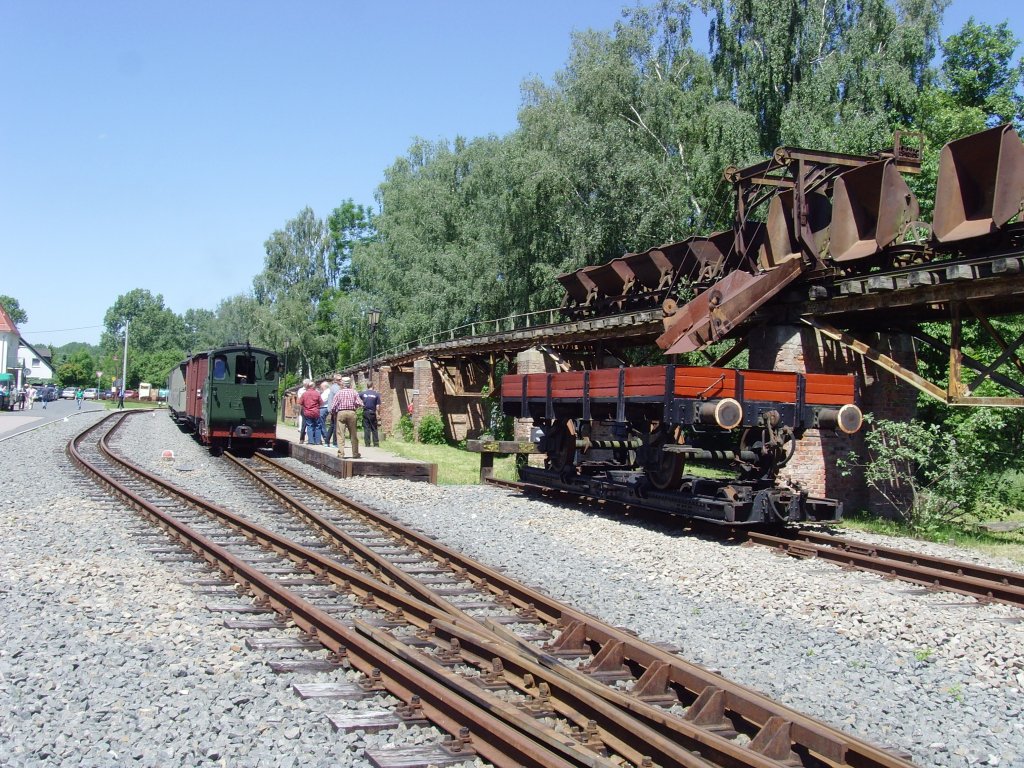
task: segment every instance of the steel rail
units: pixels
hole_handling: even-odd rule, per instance
[[[628,734],[641,736],[655,759],[670,764],[689,764],[689,758],[678,751],[678,745],[667,742],[657,731],[667,731],[684,742],[684,748],[716,759],[716,765],[770,767],[790,758],[790,741],[786,736],[784,754],[780,754],[780,742],[741,746],[717,732],[722,730],[719,722],[709,723],[672,717],[648,702],[619,693],[564,665],[552,655],[543,654],[543,665],[532,659],[537,650],[500,625],[484,618],[480,621],[456,607],[450,617],[436,617],[430,629],[446,628],[446,637],[464,646],[487,647],[487,652],[476,659],[481,665],[500,657],[505,669],[529,668],[519,676],[531,675],[537,684],[543,682],[556,694],[552,699],[570,702],[558,712],[566,717],[575,712],[582,712],[587,720],[594,720],[604,739],[615,737],[616,752],[630,750]],[[355,546],[364,559],[373,561],[374,567],[389,573],[395,568],[386,559],[354,541],[346,532],[287,495],[244,463],[234,459],[234,464],[312,520],[317,527],[346,546]],[[437,608],[444,610],[452,604],[440,596],[433,595]],[[648,722],[646,726],[622,715],[625,711]],[[531,686],[521,683],[515,687],[526,693]],[[322,490],[314,482],[310,487],[320,494]]]
[[[652,756],[663,766],[685,766],[689,768],[713,768],[719,766],[778,768],[784,763],[740,746],[701,725],[678,722],[666,729],[674,736],[682,738],[683,744],[677,743],[622,709],[613,708],[591,691],[596,683],[576,673],[584,689],[570,695],[571,688],[558,677],[557,671],[537,666],[533,671],[535,686],[519,685],[520,693],[536,698],[539,684],[560,692],[553,700],[564,700],[557,713],[571,719],[572,712],[592,726],[598,739],[641,765]],[[517,638],[492,631],[457,609],[449,615],[306,548],[196,496],[112,453],[109,457],[148,482],[171,491],[192,505],[220,519],[253,541],[271,549],[354,591],[374,595],[394,615],[424,629],[439,624],[457,628],[462,638],[482,634],[493,644],[491,656],[502,658],[511,668],[519,665]],[[261,597],[267,605],[287,617],[341,658],[347,658],[346,644],[339,645],[332,634],[317,631],[317,622],[324,614],[313,607],[315,614],[297,613],[296,607],[308,604],[285,589],[286,599],[278,599],[252,584],[234,569],[220,569]],[[492,700],[485,707],[523,733],[537,734],[532,716]],[[573,758],[598,767],[606,764],[586,751],[581,753],[574,743],[540,729],[541,738],[557,750],[569,750]],[[433,668],[430,660],[412,651],[406,660],[428,675]],[[654,721],[664,720],[664,714],[647,704]],[[460,683],[458,688],[475,694],[478,690]],[[379,646],[384,635],[369,633]],[[703,754],[717,758],[713,764],[699,757]],[[441,682],[453,683],[447,675]],[[581,705],[582,715],[574,708]]]
[[[800,557],[815,557],[862,570],[875,572],[931,588],[954,592],[975,597],[982,601],[996,601],[1024,609],[1024,574],[1000,570],[893,548],[875,546],[815,532],[801,531],[796,534],[796,540],[754,532],[748,534],[749,540]]]
[[[908,766],[913,764],[888,750],[844,733],[768,698],[759,693],[637,638],[628,632],[605,623],[509,578],[500,572],[484,565],[308,477],[264,456],[259,456],[259,460],[360,514],[425,551],[431,551],[436,560],[457,564],[473,582],[485,584],[496,595],[506,595],[517,604],[563,630],[563,635],[578,637],[580,646],[595,654],[602,649],[614,649],[624,666],[642,670],[641,676],[653,669],[665,677],[665,687],[673,689],[683,702],[704,702],[713,698],[712,710],[720,710],[717,720],[729,719],[739,731],[755,732],[754,738],[784,729],[796,749],[820,757],[834,765],[869,766]],[[554,667],[554,656],[523,641],[519,645],[540,663]],[[638,699],[632,712],[647,717]],[[601,695],[609,696],[610,687],[600,686]]]
[[[380,680],[388,691],[408,704],[417,701],[427,719],[456,737],[452,742],[454,751],[464,751],[468,759],[476,753],[498,766],[555,766],[562,768],[605,765],[604,761],[588,750],[578,751],[571,739],[550,739],[548,744],[539,743],[473,703],[458,696],[452,690],[346,626],[260,571],[135,493],[121,481],[83,455],[79,446],[86,437],[113,418],[121,418],[100,441],[100,449],[106,457],[133,473],[140,469],[110,451],[108,439],[122,423],[127,414],[116,414],[89,427],[68,444],[68,453],[77,464],[184,543],[196,554],[255,594],[259,600],[290,620],[333,652],[340,662],[347,663],[370,678]],[[181,490],[142,470],[139,474],[175,495]],[[201,508],[216,507],[185,493],[190,504],[197,500]]]

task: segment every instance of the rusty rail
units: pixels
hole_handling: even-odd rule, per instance
[[[862,570],[874,572],[931,588],[954,592],[975,597],[982,601],[994,601],[1024,608],[1024,574],[989,568],[968,563],[924,554],[852,541],[846,538],[809,531],[797,531],[795,539],[752,532],[748,538],[753,542],[804,558],[815,557]]]
[[[277,462],[260,456],[259,461],[267,464],[412,544],[415,548],[457,568],[470,579],[562,631],[557,641],[540,649],[520,641],[519,649],[543,666],[551,667],[566,676],[566,668],[554,662],[558,655],[594,656],[591,679],[587,683],[596,694],[619,704],[654,727],[665,729],[670,718],[663,710],[649,705],[638,695],[621,700],[611,687],[595,683],[604,667],[630,668],[637,672],[638,694],[671,695],[692,709],[693,722],[715,731],[728,721],[731,729],[752,734],[752,748],[774,759],[790,759],[789,750],[811,761],[825,759],[834,765],[879,766],[909,766],[904,757],[841,732],[654,645],[559,602],[451,549]],[[491,624],[490,629],[507,637],[503,628]],[[786,757],[780,757],[782,742],[787,743]],[[382,571],[388,571],[387,563],[378,564]]]

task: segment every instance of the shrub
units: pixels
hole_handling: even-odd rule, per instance
[[[414,442],[414,425],[411,416],[404,414],[401,417],[398,423],[398,430],[402,438],[406,442]]]
[[[443,445],[447,443],[444,425],[440,417],[436,414],[427,414],[421,420],[419,425],[418,436],[419,442],[427,444],[439,445]]]
[[[962,528],[973,514],[1002,517],[1009,512],[1004,491],[998,482],[1000,462],[986,443],[986,435],[990,430],[999,428],[998,415],[980,410],[976,415],[951,429],[944,430],[937,424],[925,424],[918,421],[899,422],[866,418],[872,425],[865,435],[867,457],[863,462],[854,454],[839,463],[847,475],[852,466],[863,466],[866,483],[887,500],[900,517],[900,521],[917,533],[933,533],[945,528]]]

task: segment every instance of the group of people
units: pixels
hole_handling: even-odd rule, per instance
[[[377,412],[381,397],[372,387],[360,393],[353,389],[351,378],[347,376],[335,375],[332,380],[324,379],[318,383],[306,378],[297,393],[297,402],[302,414],[299,442],[311,445],[324,445],[338,447],[338,457],[344,457],[344,434],[339,445],[338,433],[347,428],[351,444],[352,458],[360,459],[356,419],[357,409],[361,407],[363,411],[364,444],[377,446],[379,442]]]
[[[35,386],[29,385],[24,388],[17,388],[0,385],[0,409],[13,410],[16,405],[19,410],[32,409],[36,396],[39,391]],[[84,397],[84,391],[82,387],[77,387],[74,396],[78,409],[81,410]],[[49,400],[44,387],[43,393],[40,398],[42,408],[46,410]]]

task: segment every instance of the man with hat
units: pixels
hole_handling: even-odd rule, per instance
[[[341,388],[333,398],[330,409],[331,413],[336,414],[336,421],[341,423],[343,429],[347,427],[352,447],[352,458],[357,459],[361,458],[359,450],[356,422],[356,409],[363,404],[359,394],[353,389],[350,377],[344,376],[341,381]],[[344,458],[344,434],[339,444],[338,456]]]

